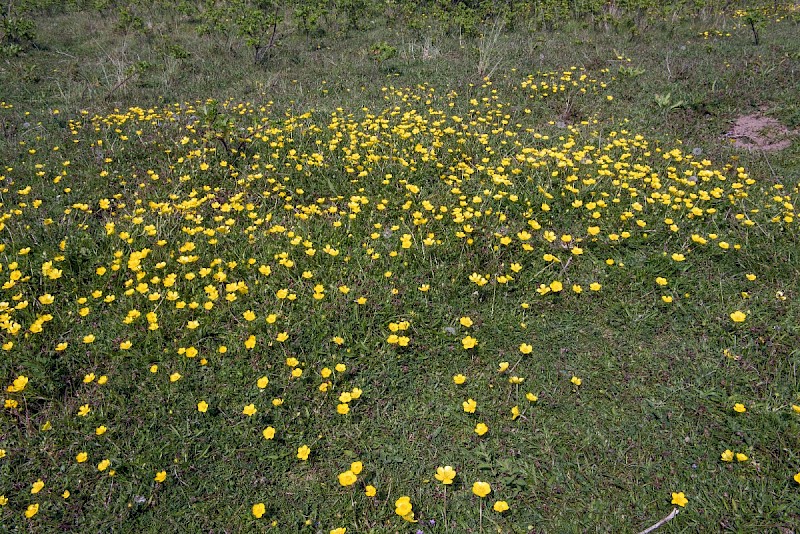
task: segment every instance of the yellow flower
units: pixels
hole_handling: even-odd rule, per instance
[[[341,528],[337,528],[330,530],[329,534],[345,534],[346,532],[346,528],[344,527],[339,527]]]
[[[260,389],[265,389],[269,383],[269,381],[268,377],[264,376],[264,377],[259,378],[257,382],[257,387]]]
[[[506,371],[507,370],[509,366],[509,362],[507,362],[503,361],[505,362],[500,362],[498,368],[498,372],[502,373]]]
[[[88,454],[85,452],[81,452],[77,454],[76,459],[77,463],[82,463],[86,462],[88,458]]]
[[[744,462],[748,460],[749,459],[747,455],[743,453],[736,453],[736,455],[735,455],[738,462]]]
[[[655,280],[658,285],[663,287],[664,286],[668,285],[668,282],[666,278],[661,277],[657,277]]]
[[[257,408],[252,403],[250,404],[245,406],[242,413],[248,416],[252,416],[253,415],[257,412]]]
[[[45,484],[41,479],[38,479],[37,481],[32,484],[31,494],[35,494],[38,493],[44,488]]]
[[[278,342],[282,342],[286,341],[289,337],[288,333],[284,331],[284,332],[279,333],[276,337],[276,339]]]
[[[350,469],[338,475],[338,480],[341,486],[347,487],[353,484],[357,481],[357,476]]]
[[[563,290],[563,286],[562,282],[555,280],[557,281],[552,281],[549,286],[550,290],[553,292],[559,292]]]
[[[377,491],[375,487],[371,485],[367,485],[365,489],[365,495],[368,497],[373,497],[376,495]]]
[[[97,469],[100,471],[104,471],[110,466],[110,462],[108,459],[104,459],[98,464]]]
[[[673,301],[673,297],[668,295],[662,295],[661,300],[665,303],[672,303]]]
[[[748,315],[738,310],[730,314],[730,317],[734,322],[739,323],[745,321],[745,320],[747,316]]]
[[[462,374],[458,374],[452,377],[455,384],[460,385],[465,383],[466,379],[466,377]]]
[[[275,434],[275,428],[274,428],[270,426],[266,428],[265,428],[262,433],[263,437],[267,440],[271,440],[274,438]]]
[[[468,328],[472,326],[473,322],[471,318],[467,316],[464,316],[459,319],[460,324],[465,327]]]
[[[747,411],[745,406],[741,403],[736,403],[733,408],[737,413],[743,413]]]
[[[252,506],[252,513],[255,518],[260,518],[264,515],[266,510],[265,505],[264,503],[257,503]]]
[[[520,410],[518,406],[515,406],[511,408],[512,420],[516,420],[520,415]]]
[[[207,402],[203,400],[201,400],[197,405],[197,407],[198,411],[202,413],[206,413],[208,406]]]
[[[361,473],[363,470],[363,463],[360,461],[355,461],[357,462],[352,462],[350,467],[350,471],[357,475]]]
[[[580,386],[582,383],[582,379],[581,379],[576,376],[572,376],[570,382],[576,386]]]
[[[297,458],[303,461],[307,460],[311,450],[307,445],[302,445],[302,446],[298,448],[297,454]]]
[[[523,354],[529,354],[531,353],[533,349],[532,345],[524,343],[522,343],[519,347],[519,351]]]
[[[794,412],[796,413],[800,413],[800,406],[796,405],[792,405],[791,407]]]
[[[158,483],[164,482],[166,479],[167,475],[166,471],[162,470],[163,471],[160,471],[155,475],[154,480]]]
[[[597,283],[598,282],[592,282],[589,287],[593,291],[600,291],[601,287],[602,287],[601,284]]]
[[[24,390],[29,381],[29,379],[23,375],[19,375],[13,382],[12,385],[7,388],[7,392],[20,392]]]
[[[249,350],[254,348],[256,344],[256,337],[252,334],[245,342],[245,348]]]
[[[688,503],[688,499],[685,497],[684,492],[680,492],[676,493],[672,492],[672,499],[671,504],[677,505],[683,508]]]
[[[466,336],[462,341],[462,345],[465,350],[467,350],[473,348],[477,345],[477,339],[474,338],[470,336]]]
[[[82,340],[84,344],[90,344],[94,342],[96,338],[93,334],[89,334],[89,335],[84,336]]]
[[[107,427],[103,425],[100,425],[102,426],[97,427],[95,432],[97,436],[100,436],[106,433],[107,431]]]
[[[681,262],[685,260],[685,256],[683,254],[679,253],[673,253],[671,257],[673,261],[680,262]]]
[[[493,508],[494,511],[500,513],[507,511],[509,507],[506,501],[498,501],[494,503]]]
[[[437,467],[437,471],[434,477],[441,482],[446,485],[452,484],[455,477],[457,473],[452,466],[447,465],[443,467]]]
[[[342,373],[346,371],[346,367],[344,364],[340,363],[335,366],[336,373],[337,372]]]
[[[489,483],[484,482],[480,481],[476,481],[472,487],[472,492],[477,496],[482,498],[487,496],[491,492],[491,488]]]
[[[180,373],[176,372],[174,373],[172,373],[169,378],[170,380],[170,382],[175,382],[181,379],[182,375]]]
[[[243,313],[243,318],[248,321],[253,321],[256,317],[255,313],[250,310],[248,310]]]
[[[25,517],[29,519],[33,517],[38,513],[39,509],[39,505],[38,503],[34,503],[29,505],[24,513]]]
[[[85,405],[81,405],[78,412],[78,416],[85,417],[91,410],[90,405],[88,404],[83,404]]]
[[[349,413],[350,409],[349,405],[345,403],[342,403],[337,405],[337,412],[342,415],[347,415],[345,414]]]
[[[5,506],[8,502],[7,496],[6,498],[5,495],[0,495],[0,506]]]
[[[793,476],[794,481],[800,484],[800,471]]]
[[[476,409],[477,405],[476,401],[470,398],[462,403],[463,410],[467,413],[474,413]]]
[[[413,521],[413,513],[412,509],[413,507],[410,501],[410,497],[406,496],[402,496],[396,500],[395,505],[395,513],[408,521]]]
[[[474,430],[477,435],[482,436],[488,432],[488,427],[483,422],[477,424]]]
[[[727,462],[732,462],[734,455],[734,453],[730,450],[726,449],[722,454],[721,452],[721,460]]]
[[[526,395],[526,399],[531,402],[537,402],[538,400],[538,396],[530,392],[529,391]]]

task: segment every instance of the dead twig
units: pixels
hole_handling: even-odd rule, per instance
[[[662,526],[671,520],[680,513],[678,508],[674,508],[670,513],[670,514],[665,517],[646,529],[640,532],[639,534],[648,534],[654,531]]]

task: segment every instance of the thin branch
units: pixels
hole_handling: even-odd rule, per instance
[[[675,508],[670,512],[671,513],[653,525],[642,531],[638,534],[648,534],[654,531],[662,526],[671,520],[676,516],[677,516],[679,512],[679,508]]]

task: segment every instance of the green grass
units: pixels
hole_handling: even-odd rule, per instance
[[[717,15],[692,20],[651,18],[634,32],[570,21],[558,31],[538,31],[519,24],[497,37],[459,37],[432,24],[420,32],[369,20],[360,31],[286,37],[267,65],[253,66],[244,45],[194,33],[190,21],[153,18],[154,26],[143,33],[115,31],[115,17],[68,13],[38,19],[36,46],[0,65],[2,182],[0,378],[7,403],[0,416],[0,518],[8,530],[190,531],[355,532],[639,532],[671,513],[673,492],[684,492],[689,502],[660,532],[787,530],[799,522],[800,428],[798,366],[798,143],[779,153],[739,152],[723,136],[737,116],[760,110],[797,130],[796,74],[800,53],[796,22],[789,16],[763,30],[758,47],[740,17]],[[394,511],[400,496],[409,496],[418,523],[409,524]],[[336,478],[356,461],[364,462],[356,484],[344,488]],[[381,41],[397,48],[399,55],[376,64],[371,51]],[[433,477],[446,464],[458,472],[448,488]],[[163,42],[180,44],[190,55],[176,59],[163,52]],[[477,480],[489,482],[492,492],[482,500],[470,490]],[[29,380],[23,391],[4,391],[21,375]],[[746,454],[747,461],[724,462],[725,450]],[[487,81],[479,76],[480,64],[498,67]],[[356,388],[364,393],[344,404],[338,396]],[[296,458],[301,444],[312,448],[307,461]],[[469,397],[478,403],[474,415],[461,408]],[[490,508],[502,499],[511,509],[499,514]],[[40,508],[30,520],[23,513],[35,502]],[[490,429],[483,437],[473,431],[480,421]],[[392,335],[408,337],[408,347],[393,343]],[[256,503],[264,503],[263,518],[252,515]],[[732,34],[704,38],[709,29]],[[564,290],[545,292],[557,280]]]

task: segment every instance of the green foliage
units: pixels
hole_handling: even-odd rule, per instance
[[[138,33],[143,32],[145,28],[145,24],[143,19],[135,14],[127,5],[118,9],[117,29],[124,32],[134,32]]]
[[[743,18],[750,28],[752,33],[754,43],[756,46],[760,44],[760,32],[765,29],[767,20],[763,12],[758,9],[749,9],[744,14]]]
[[[369,15],[370,0],[335,0],[337,11],[345,15],[349,29],[358,29],[359,25],[359,22]]]
[[[251,49],[253,62],[257,64],[268,60],[272,52],[279,44],[278,28],[283,21],[282,3],[278,0],[229,0],[222,2],[208,1],[203,8],[200,16],[201,22],[197,30],[202,34],[224,35],[228,36],[233,35],[241,39],[245,45]]]
[[[628,67],[621,65],[618,70],[619,74],[624,77],[631,78],[635,78],[644,74],[646,70],[642,68],[632,67]]]
[[[330,13],[330,0],[301,0],[296,6],[293,13],[298,28],[303,34],[308,35],[320,29],[322,20]]]
[[[26,45],[35,39],[35,26],[32,20],[24,17],[12,14],[4,14],[0,16],[0,43],[5,44]]]
[[[373,57],[379,65],[388,60],[396,57],[398,52],[396,47],[389,45],[386,41],[382,41],[372,46],[371,51]]]
[[[23,52],[31,43],[36,38],[35,29],[35,25],[33,21],[25,16],[25,11],[14,5],[14,2],[9,1],[6,8],[0,12],[0,56],[5,57],[15,57]]]

